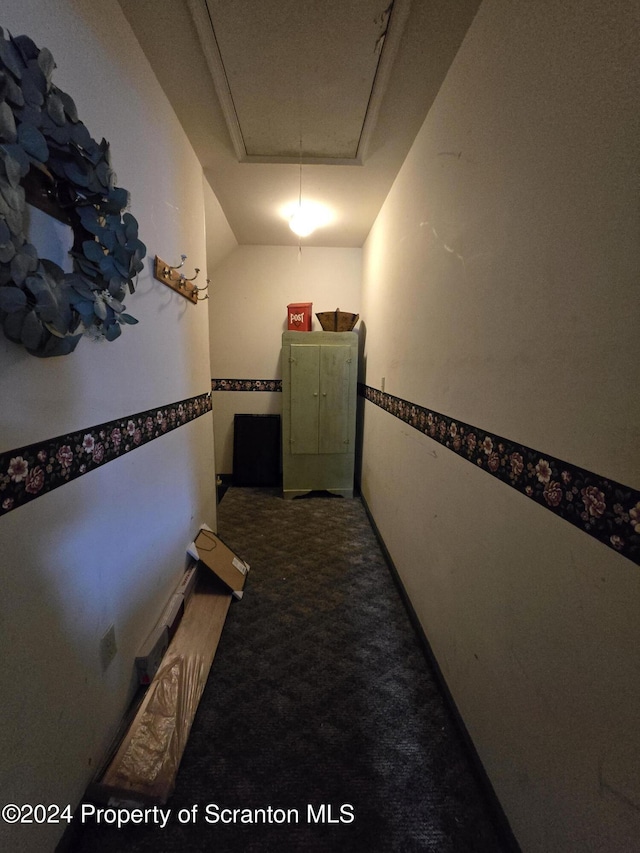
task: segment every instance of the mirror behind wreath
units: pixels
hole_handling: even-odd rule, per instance
[[[72,272],[73,268],[72,260],[69,254],[74,242],[74,235],[71,226],[66,224],[28,203],[25,208],[25,229],[29,242],[34,245],[40,258],[45,258],[52,261],[60,267],[65,273]]]

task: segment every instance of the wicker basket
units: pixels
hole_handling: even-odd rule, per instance
[[[337,308],[336,311],[315,313],[324,331],[332,331],[337,332],[352,331],[359,318],[359,314],[355,314],[341,311]]]

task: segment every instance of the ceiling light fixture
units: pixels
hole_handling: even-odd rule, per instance
[[[324,204],[308,198],[303,201],[302,194],[302,146],[300,142],[299,184],[297,200],[280,208],[279,215],[286,219],[292,232],[301,238],[308,236],[318,228],[328,225],[335,217],[334,213]]]
[[[335,219],[333,212],[325,205],[309,199],[303,201],[301,206],[297,199],[279,208],[278,213],[289,225],[292,231],[298,236],[304,237],[316,230],[327,225]]]
[[[291,230],[300,237],[305,237],[310,235],[316,228],[318,224],[315,213],[312,208],[302,205],[302,162],[299,163],[299,194],[298,205],[289,219],[289,225]]]
[[[308,236],[314,231],[317,226],[315,215],[313,209],[305,208],[300,203],[291,216],[289,222],[289,227],[294,233],[300,237],[304,237]]]

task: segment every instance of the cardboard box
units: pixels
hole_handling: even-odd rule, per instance
[[[214,578],[203,567],[199,585],[190,598],[184,617],[165,655],[164,659],[114,750],[97,776],[96,782],[89,786],[91,800],[111,806],[118,805],[128,809],[156,804],[166,804],[174,790],[180,763],[218,645],[232,597],[229,592],[211,589],[217,586]]]
[[[169,643],[169,632],[166,625],[158,623],[146,640],[136,656],[135,663],[140,685],[149,685],[161,663]]]
[[[184,598],[185,606],[195,586],[197,575],[197,564],[194,564],[186,570],[182,579],[175,591],[176,594],[181,594]]]
[[[241,560],[232,550],[222,542],[217,535],[207,527],[203,526],[187,552],[209,569],[229,590],[238,599],[242,598],[246,577],[250,567],[246,561]]]
[[[161,663],[170,642],[174,635],[183,616],[186,605],[194,589],[197,578],[197,563],[186,570],[174,593],[166,604],[156,625],[140,649],[135,659],[135,663],[140,684],[147,685],[151,682]]]
[[[311,331],[312,323],[312,303],[292,303],[287,306],[288,312],[287,318],[288,330],[293,331]]]
[[[168,602],[158,622],[159,625],[164,625],[168,628],[169,640],[171,640],[184,614],[185,600],[183,595],[179,593],[174,593]]]

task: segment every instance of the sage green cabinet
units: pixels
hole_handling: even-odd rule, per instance
[[[283,336],[282,359],[283,393],[283,494],[287,499],[315,490],[325,490],[352,498],[354,473],[358,335],[353,332],[285,332]]]

